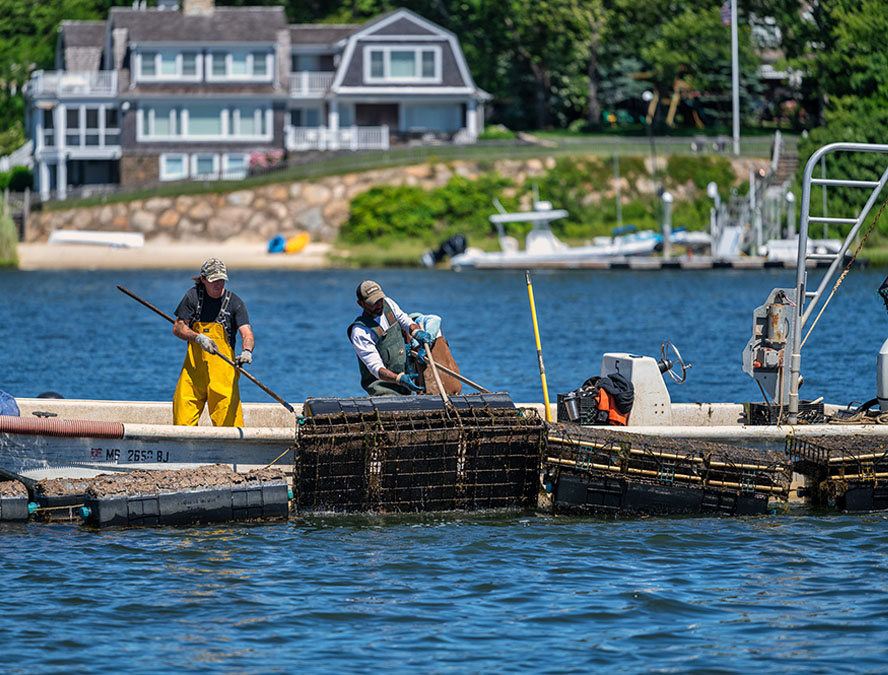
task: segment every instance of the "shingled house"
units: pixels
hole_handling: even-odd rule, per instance
[[[406,9],[395,10],[361,25],[287,24],[283,7],[215,7],[212,0],[185,0],[181,10],[174,0],[160,0],[157,7],[146,8],[143,1],[132,8],[112,8],[107,21],[64,21],[59,30],[55,72],[36,71],[27,87],[29,135],[34,139],[35,181],[42,198],[64,198],[70,187],[109,184],[137,185],[170,180],[236,178],[245,176],[252,160],[284,151],[386,149],[392,144],[430,136],[472,143],[482,129],[484,103],[490,96],[474,84],[456,35]]]

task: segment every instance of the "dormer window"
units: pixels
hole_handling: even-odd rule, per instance
[[[137,60],[137,80],[143,82],[178,81],[197,81],[201,78],[199,53],[195,51],[158,50],[138,51]]]
[[[441,63],[441,47],[400,47],[388,46],[386,47],[365,47],[365,80],[370,83],[438,83],[442,80]]]
[[[256,51],[234,50],[232,51],[213,51],[208,55],[211,62],[208,80],[213,81],[258,81],[267,82],[271,80],[273,54],[267,51]]]

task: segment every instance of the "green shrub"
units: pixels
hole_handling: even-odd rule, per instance
[[[0,267],[11,266],[17,266],[18,262],[17,249],[17,244],[18,240],[16,228],[7,204],[0,197]]]
[[[801,203],[801,190],[805,167],[810,156],[823,145],[836,142],[851,142],[881,144],[888,143],[888,108],[882,99],[861,99],[853,97],[838,97],[830,99],[830,108],[825,114],[827,125],[812,130],[808,136],[800,139],[798,149],[800,165],[792,188]],[[886,155],[881,153],[856,153],[840,152],[827,155],[825,161],[828,179],[879,180],[886,165]],[[869,196],[869,191],[858,188],[830,186],[827,191],[828,216],[849,218],[857,216]],[[822,216],[822,187],[812,186],[810,196],[810,216]],[[888,218],[884,212],[868,241],[870,243],[888,234]],[[884,201],[884,193],[878,199],[860,233],[866,233]],[[851,225],[829,225],[829,236],[845,236]],[[821,177],[819,166],[814,171],[814,177]],[[819,224],[816,230],[822,231]]]
[[[33,188],[33,175],[30,169],[22,166],[12,167],[9,177],[8,186],[11,191],[16,192],[23,192],[26,188],[29,189]]]
[[[478,135],[478,140],[503,140],[512,139],[516,137],[515,133],[503,125],[493,125],[485,128],[483,132]]]
[[[410,240],[434,247],[453,234],[464,234],[472,245],[484,247],[492,242],[497,232],[488,219],[494,211],[493,199],[497,198],[508,211],[516,211],[529,202],[528,198],[535,185],[540,199],[551,202],[553,208],[568,210],[568,217],[552,221],[553,232],[571,242],[583,242],[599,235],[609,235],[617,224],[616,197],[613,182],[613,159],[591,156],[558,157],[554,167],[539,177],[530,179],[522,188],[522,193],[512,197],[504,196],[504,190],[514,184],[493,171],[483,173],[475,180],[456,175],[443,187],[427,191],[417,187],[377,186],[352,200],[350,219],[341,227],[340,238],[343,243],[391,246],[392,242]],[[722,158],[689,158],[688,162],[670,162],[666,174],[660,177],[664,185],[693,183],[701,192],[695,199],[676,203],[673,212],[673,226],[696,230],[708,226],[710,201],[705,194],[705,185],[713,179],[726,189],[732,184],[734,176],[730,163]],[[652,194],[638,192],[637,181],[648,176],[642,157],[620,157],[620,175],[630,186],[622,191],[622,223],[635,225],[637,229],[659,229],[657,198]],[[506,233],[521,239],[533,225],[526,223],[510,223],[505,226]]]
[[[0,191],[5,190],[9,185],[10,176],[10,172],[0,172]]]
[[[735,179],[734,171],[729,161],[722,157],[699,157],[674,155],[668,158],[665,183],[671,188],[692,182],[695,187],[701,190],[705,190],[709,182],[715,182],[719,187],[722,194],[726,196]]]
[[[488,217],[493,210],[493,198],[511,183],[495,173],[485,173],[475,181],[456,175],[443,187],[428,191],[417,187],[397,186],[377,186],[356,197],[351,203],[349,219],[340,230],[340,238],[346,243],[383,242],[405,239],[416,239],[428,245],[436,245],[453,234],[459,233],[474,237],[485,237],[490,229]]]

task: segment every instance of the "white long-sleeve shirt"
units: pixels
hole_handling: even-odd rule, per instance
[[[374,377],[379,378],[379,371],[384,365],[380,354],[376,347],[378,339],[373,331],[362,325],[358,324],[353,327],[350,335],[350,339],[358,357],[365,365]],[[389,296],[385,300],[403,330],[409,334],[410,326],[413,322]],[[381,316],[375,320],[380,327],[384,333],[391,325],[387,319],[384,310]]]

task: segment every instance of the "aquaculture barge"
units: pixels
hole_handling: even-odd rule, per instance
[[[556,512],[756,514],[791,504],[821,504],[851,510],[888,508],[888,425],[872,406],[888,411],[888,340],[879,354],[877,397],[858,411],[798,399],[803,328],[820,302],[825,308],[829,281],[843,263],[849,269],[860,247],[849,257],[847,252],[888,178],[888,167],[878,180],[814,179],[811,172],[823,156],[833,152],[888,153],[888,145],[834,144],[815,152],[805,169],[795,288],[773,288],[764,304],[753,311],[752,334],[743,353],[744,371],[753,377],[765,400],[759,404],[720,403],[672,404],[663,376],[682,383],[689,367],[672,344],[664,342],[660,358],[623,353],[604,353],[599,378],[623,377],[635,394],[631,410],[622,411],[627,426],[601,428],[596,387],[586,385],[560,396],[557,404],[514,404],[508,394],[488,393],[449,397],[378,397],[370,399],[311,399],[303,405],[244,404],[244,428],[172,427],[170,403],[19,399],[21,417],[0,417],[0,474],[25,482],[33,499],[36,480],[90,478],[109,472],[191,470],[218,463],[242,474],[270,467],[282,469],[292,495],[290,508],[298,512],[327,511],[409,512],[458,509],[553,508]],[[854,218],[810,216],[811,184],[871,189],[867,203]],[[810,222],[840,222],[853,225],[840,250],[827,256],[808,253],[807,233]],[[826,262],[829,268],[815,291],[808,290],[807,266]],[[0,514],[20,512],[15,491],[0,492]]]

